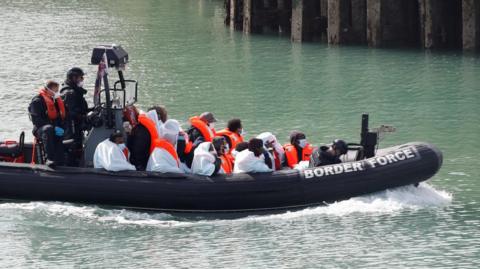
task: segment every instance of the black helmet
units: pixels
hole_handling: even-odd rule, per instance
[[[348,146],[346,142],[344,140],[336,139],[335,139],[332,144],[336,150],[337,150],[342,154],[346,154],[348,150]]]
[[[67,79],[71,79],[74,76],[84,76],[85,74],[83,70],[81,68],[77,67],[72,67],[74,68],[69,69],[67,73]]]

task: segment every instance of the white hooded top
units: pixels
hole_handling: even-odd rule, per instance
[[[195,174],[207,176],[211,176],[215,170],[215,162],[216,158],[209,150],[211,146],[211,142],[204,142],[199,144],[195,150],[191,168],[192,173]]]
[[[264,159],[260,157],[256,157],[253,152],[247,149],[246,149],[242,151],[238,153],[237,153],[235,161],[234,169],[233,173],[246,173],[250,172],[254,173],[259,172],[269,172],[274,171],[268,167],[265,163]]]
[[[136,170],[134,166],[129,163],[125,155],[124,156],[123,150],[120,146],[112,142],[108,139],[103,141],[96,147],[93,159],[94,168],[101,168],[105,169],[109,171],[115,171]]]
[[[183,173],[184,171],[178,166],[177,162],[173,156],[169,152],[164,149],[160,148],[155,148],[151,154],[147,164],[146,170],[150,171],[166,173]],[[174,120],[167,120],[164,124],[160,125],[157,117],[156,122],[160,138],[166,139],[168,141],[176,148],[176,143],[178,135],[180,129],[178,121]]]
[[[265,146],[267,142],[271,142],[275,151],[278,155],[280,159],[280,163],[284,163],[285,159],[285,151],[283,147],[278,141],[275,135],[274,135],[270,132],[265,132],[260,134],[255,138],[261,139],[263,142],[265,148],[267,148]],[[274,158],[273,157],[271,153],[270,156],[272,160],[272,165],[275,166]]]

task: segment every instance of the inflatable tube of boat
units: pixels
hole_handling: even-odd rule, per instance
[[[39,165],[0,163],[0,199],[5,200],[36,201],[58,201],[150,210],[159,210],[167,212],[243,212],[267,210],[285,210],[313,206],[400,186],[419,183],[432,177],[442,165],[442,153],[431,144],[416,142],[379,150],[375,157],[364,160],[301,170],[286,170],[270,173],[246,174],[236,174],[229,176],[206,177],[193,175],[140,172],[110,172],[87,168],[71,168],[63,167],[53,170],[45,166]]]

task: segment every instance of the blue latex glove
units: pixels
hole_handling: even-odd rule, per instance
[[[55,127],[55,134],[56,136],[60,136],[60,137],[64,135],[64,129],[60,127]]]

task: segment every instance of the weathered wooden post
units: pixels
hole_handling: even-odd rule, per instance
[[[296,42],[311,41],[313,38],[313,27],[315,10],[314,9],[315,4],[315,0],[293,0],[292,2],[291,37],[292,41]]]
[[[367,13],[367,41],[369,46],[374,47],[378,47],[382,45],[383,26],[382,23],[382,0],[367,0],[366,4],[367,10],[366,15]]]
[[[474,50],[478,48],[480,43],[480,2],[477,0],[462,0],[462,19],[463,23],[462,27],[463,29],[462,33],[463,49],[466,50]]]

